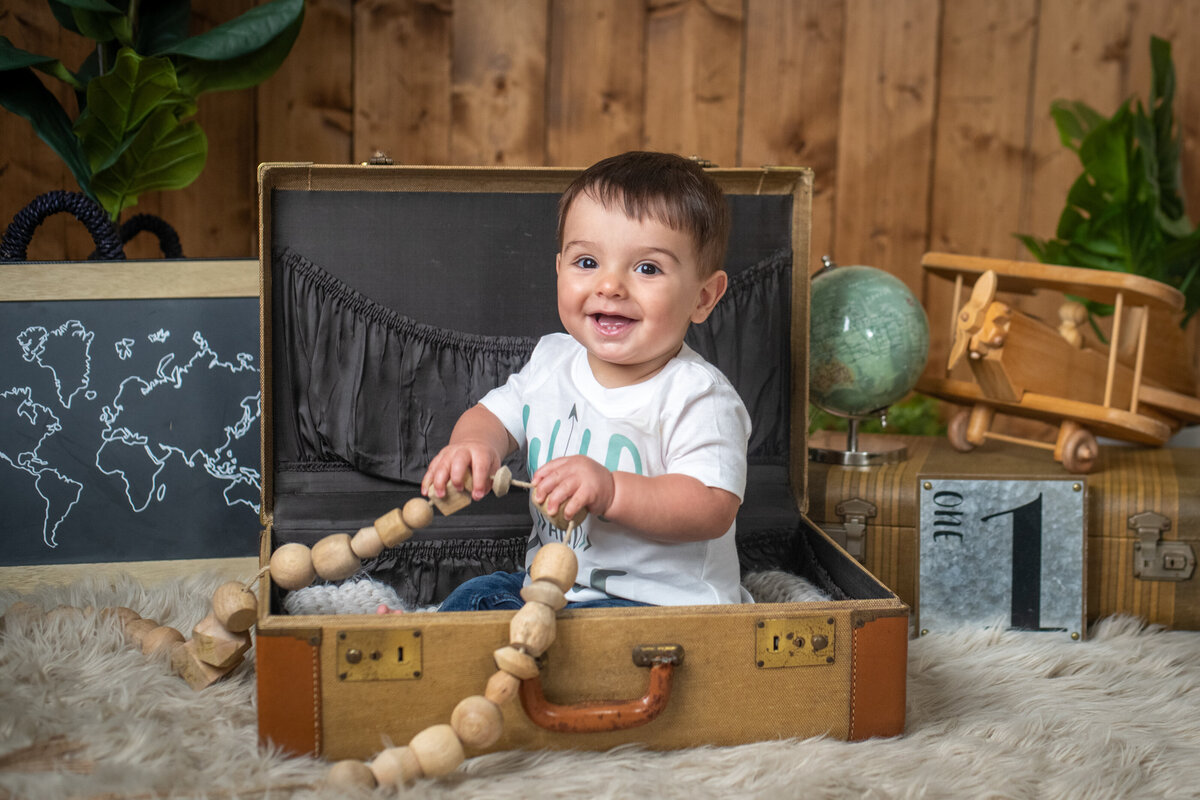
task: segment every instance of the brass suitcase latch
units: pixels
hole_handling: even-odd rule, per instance
[[[1135,578],[1148,581],[1183,581],[1191,578],[1195,568],[1195,554],[1189,543],[1178,541],[1163,541],[1162,537],[1171,527],[1171,519],[1152,511],[1145,511],[1130,516],[1127,522],[1128,528],[1137,531],[1138,539],[1134,544],[1133,573]]]
[[[844,520],[839,524],[831,524],[824,526],[824,531],[860,563],[865,560],[867,521],[877,515],[877,507],[868,501],[856,497],[838,503],[835,509],[836,514]]]
[[[421,631],[417,629],[400,629],[376,628],[338,631],[336,651],[337,678],[341,681],[370,681],[411,680],[421,678],[423,660]]]

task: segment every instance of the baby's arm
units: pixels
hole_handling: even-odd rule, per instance
[[[692,476],[675,474],[647,477],[628,472],[611,472],[598,462],[586,456],[571,456],[551,460],[533,475],[534,501],[545,502],[547,512],[554,516],[562,505],[568,519],[585,507],[591,513],[660,541],[702,541],[716,538],[724,534],[733,523],[740,504],[739,498],[731,492],[708,486]]]
[[[448,444],[431,461],[421,483],[423,495],[445,496],[447,482],[462,490],[467,473],[471,474],[473,487],[472,496],[474,500],[481,500],[490,489],[492,476],[501,466],[505,456],[517,448],[517,444],[497,417],[483,405],[477,405],[464,412],[455,425]]]

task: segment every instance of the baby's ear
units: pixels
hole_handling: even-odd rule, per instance
[[[726,271],[718,270],[704,281],[699,292],[697,304],[690,317],[691,321],[698,324],[704,322],[708,317],[717,303],[725,293],[728,283],[728,277]]]

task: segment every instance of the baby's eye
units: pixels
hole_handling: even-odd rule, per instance
[[[595,269],[598,265],[594,258],[584,256],[575,260],[574,265],[584,269]]]
[[[654,264],[647,262],[639,263],[635,268],[635,272],[645,275],[652,275],[657,274],[662,271]]]

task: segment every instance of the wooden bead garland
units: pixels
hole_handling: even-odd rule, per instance
[[[529,574],[540,576],[530,585],[541,584],[528,595],[522,591],[526,604],[510,622],[510,644],[495,651],[494,656],[498,669],[487,682],[484,694],[466,697],[453,710],[450,723],[434,725],[416,734],[407,747],[391,748],[380,752],[368,766],[379,786],[401,785],[421,777],[436,777],[453,771],[466,757],[464,748],[485,749],[499,740],[503,725],[502,706],[517,694],[521,680],[536,676],[539,668],[531,650],[548,647],[555,637],[555,611],[565,605],[565,591],[574,584],[577,561],[569,547],[560,543],[543,545],[535,557]],[[327,784],[349,788],[362,772],[339,764],[329,771]]]

